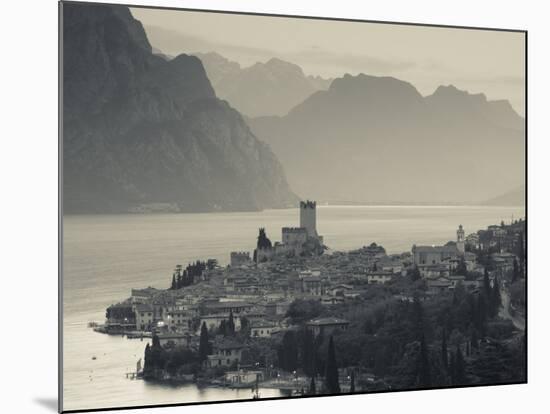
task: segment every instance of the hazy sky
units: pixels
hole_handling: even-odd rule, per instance
[[[489,99],[508,99],[519,114],[524,115],[524,35],[520,33],[438,28],[368,23],[358,23],[287,18],[131,8],[133,15],[143,23],[153,46],[168,54],[203,52],[214,51],[245,66],[277,57],[300,65],[306,74],[319,75],[326,77],[339,77],[346,73],[393,76],[410,82],[424,95],[431,94],[438,86],[451,84],[473,93],[484,92]]]

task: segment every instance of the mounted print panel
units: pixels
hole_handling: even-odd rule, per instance
[[[60,397],[63,412],[71,411],[353,394],[470,386],[526,383],[526,370],[526,31],[484,29],[68,2],[60,2],[60,146],[61,150]]]

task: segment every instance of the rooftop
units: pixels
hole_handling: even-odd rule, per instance
[[[314,326],[338,325],[345,325],[349,324],[349,321],[343,319],[332,317],[328,317],[326,318],[319,318],[313,319],[308,322],[307,321],[307,325]]]

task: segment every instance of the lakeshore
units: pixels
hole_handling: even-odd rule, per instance
[[[297,221],[296,212],[292,211],[269,211],[261,213],[243,213],[204,215],[205,221],[193,215],[114,217],[68,217],[64,227],[67,232],[66,249],[70,266],[65,265],[65,280],[71,288],[65,297],[68,332],[74,332],[74,340],[67,333],[65,349],[69,351],[65,359],[84,359],[80,343],[86,343],[88,353],[97,352],[97,361],[91,361],[91,354],[87,359],[90,365],[99,365],[102,359],[99,342],[105,342],[105,348],[115,352],[119,356],[106,364],[104,376],[99,374],[105,367],[94,368],[93,381],[89,381],[83,370],[69,370],[66,374],[65,393],[67,410],[71,400],[93,398],[104,400],[109,398],[105,390],[110,389],[133,394],[131,405],[159,403],[204,401],[209,398],[206,394],[193,392],[187,387],[183,396],[179,393],[174,397],[173,387],[123,379],[125,371],[134,369],[136,360],[143,356],[143,349],[148,340],[141,341],[96,334],[84,326],[91,320],[103,321],[105,307],[128,296],[129,288],[151,285],[167,289],[173,264],[214,257],[222,264],[227,264],[230,250],[251,250],[258,227],[265,226],[270,237],[278,238],[278,228]],[[338,250],[348,250],[376,241],[387,249],[390,254],[408,250],[414,242],[425,244],[443,243],[452,238],[459,219],[471,232],[512,216],[521,217],[522,209],[507,208],[415,207],[411,209],[396,207],[386,209],[378,207],[319,207],[319,230],[325,237],[326,244]],[[223,396],[219,394],[213,400],[251,398],[250,389],[236,396],[231,392]],[[95,294],[84,297],[77,294],[82,287],[94,283]],[[151,239],[145,236],[148,228],[160,229],[160,234]],[[78,234],[86,235],[78,250],[72,242]],[[114,264],[113,269],[101,266],[101,256]],[[217,233],[220,241],[214,242],[203,236]],[[135,387],[147,391],[140,395],[135,395]],[[78,342],[85,329],[87,341]],[[174,220],[182,220],[183,224],[174,226]],[[98,272],[105,282],[97,282]],[[267,390],[261,392],[262,396],[271,396]],[[77,280],[76,273],[88,280]],[[99,266],[88,268],[95,261]],[[68,360],[65,367],[73,367]],[[87,334],[95,335],[93,341]],[[114,272],[110,277],[107,272]]]

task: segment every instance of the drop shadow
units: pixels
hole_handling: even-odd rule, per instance
[[[37,397],[39,398],[34,398],[34,402],[54,412],[58,412],[58,399],[56,398],[47,398]]]

